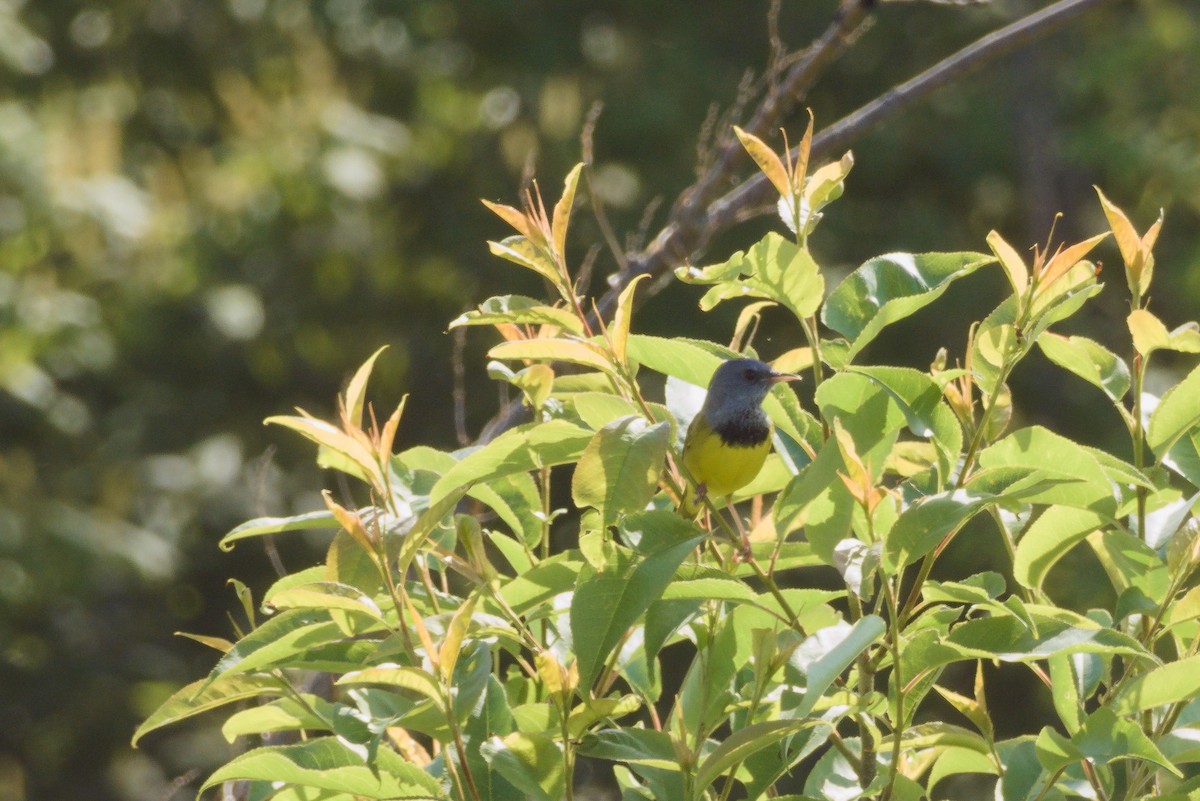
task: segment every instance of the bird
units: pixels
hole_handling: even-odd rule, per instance
[[[756,359],[736,358],[724,362],[713,373],[702,408],[689,424],[682,453],[683,468],[689,481],[680,504],[680,513],[689,518],[697,516],[706,496],[716,501],[725,498],[751,482],[760,471],[770,450],[773,425],[761,405],[774,384],[800,379],[797,375],[777,372],[769,365]]]

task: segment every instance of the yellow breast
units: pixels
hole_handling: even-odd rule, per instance
[[[715,500],[731,494],[751,482],[760,471],[770,450],[771,438],[769,434],[761,442],[750,445],[729,445],[703,420],[697,418],[689,429],[684,448],[683,458],[684,466],[694,483],[707,485],[707,496]]]

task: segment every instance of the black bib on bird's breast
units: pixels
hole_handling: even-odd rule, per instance
[[[771,426],[768,418],[760,409],[756,409],[756,413],[747,414],[718,422],[713,428],[724,445],[736,447],[752,447],[761,445],[771,434]]]

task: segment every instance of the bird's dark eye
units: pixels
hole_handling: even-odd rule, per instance
[[[758,377],[757,371],[753,368],[747,368],[744,372],[744,376],[747,381],[755,381]]]

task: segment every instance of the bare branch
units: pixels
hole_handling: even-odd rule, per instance
[[[738,140],[727,136],[707,171],[678,199],[665,226],[644,250],[629,257],[626,268],[611,276],[608,290],[594,305],[593,317],[608,319],[622,290],[638,275],[647,274],[654,279],[641,285],[640,301],[656,293],[670,282],[670,270],[702,254],[713,237],[737,223],[763,213],[768,207],[772,189],[763,175],[757,173],[729,191],[725,190],[746,158]],[[913,78],[887,92],[815,135],[810,156],[815,161],[829,158],[883,120],[918,102],[948,83],[1035,40],[1052,33],[1073,18],[1110,0],[1061,0],[981,38]],[[778,83],[773,83],[744,129],[760,137],[768,134],[803,99],[818,77],[844,52],[869,17],[876,0],[843,0],[835,19]],[[485,429],[484,440],[503,431],[522,419],[523,411],[519,402],[503,407]]]
[[[923,99],[937,89],[979,67],[1052,32],[1083,12],[1111,0],[1060,0],[1055,3],[977,40],[919,75],[894,88],[817,134],[812,143],[812,160],[826,159],[846,148],[851,142],[885,119]],[[762,214],[769,205],[771,187],[763,175],[756,174],[719,198],[713,198],[694,214],[683,213],[696,207],[691,203],[683,210],[677,209],[671,220],[645,250],[630,259],[629,269],[615,276],[610,289],[596,304],[600,314],[610,314],[620,291],[637,275],[643,273],[659,276],[701,253],[713,236],[741,221]],[[758,122],[767,115],[761,108],[754,121]],[[800,64],[794,69],[803,70],[806,64]],[[813,57],[828,59],[831,55]],[[828,30],[822,41],[830,37]]]

